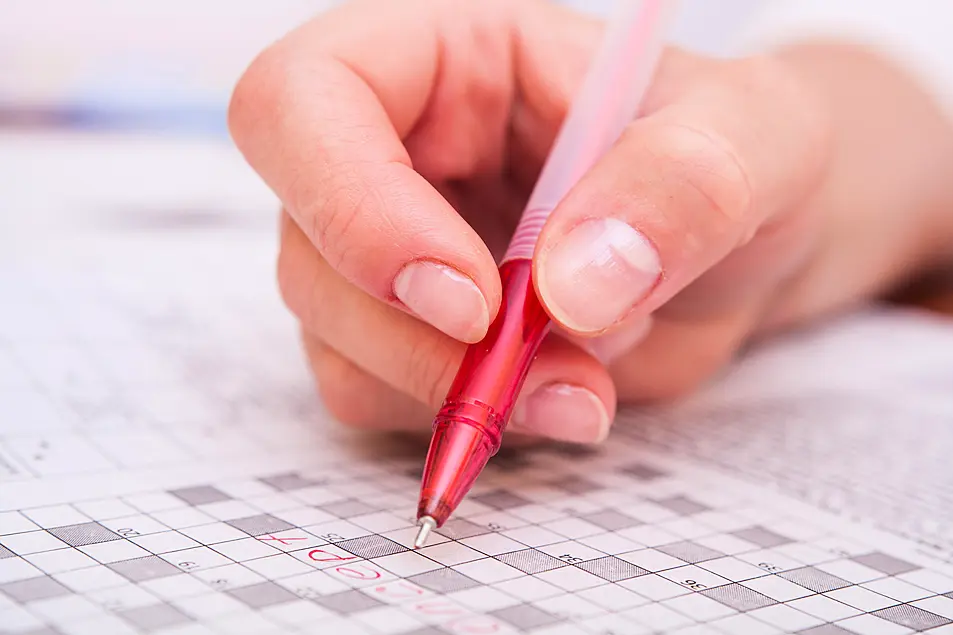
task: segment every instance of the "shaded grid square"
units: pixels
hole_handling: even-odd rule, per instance
[[[781,577],[801,586],[817,593],[823,593],[846,587],[852,585],[847,581],[813,567],[808,566],[784,572],[777,574]]]
[[[234,499],[231,496],[211,486],[199,486],[172,490],[168,493],[193,506],[225,501]]]
[[[898,625],[907,627],[917,631],[923,631],[953,623],[950,619],[907,604],[902,604],[875,611],[870,614]]]
[[[388,539],[377,535],[371,535],[369,536],[346,540],[335,543],[335,545],[353,554],[366,559],[372,559],[403,552],[408,550],[406,547]]]
[[[739,584],[729,584],[700,591],[700,594],[705,596],[740,612],[744,612],[778,604],[776,600]]]
[[[856,635],[855,631],[849,631],[833,624],[825,624],[804,630],[797,631],[796,635]]]
[[[295,527],[287,522],[267,514],[260,515],[225,521],[229,525],[252,536],[257,536],[285,531]]]
[[[579,477],[566,477],[550,483],[549,486],[557,488],[574,495],[580,495],[590,493],[602,489],[602,486],[586,479]]]
[[[2,545],[0,545],[0,559],[8,558],[17,556],[16,554],[8,549]]]
[[[444,568],[415,575],[407,578],[408,581],[419,586],[434,592],[446,594],[469,589],[480,586],[479,582],[459,572],[449,568]]]
[[[706,511],[711,511],[709,507],[684,496],[676,496],[655,501],[657,505],[664,507],[677,514],[685,516],[700,513]]]
[[[605,510],[587,515],[585,520],[590,523],[608,531],[616,531],[642,525],[642,522],[623,513],[615,510]]]
[[[316,598],[312,601],[341,615],[348,615],[374,608],[384,605],[384,603],[358,590],[350,590]]]
[[[518,551],[506,553],[497,556],[496,559],[525,573],[532,575],[569,565],[567,563],[554,557],[535,549],[526,549]]]
[[[77,547],[122,539],[119,535],[113,532],[97,522],[90,522],[81,524],[69,525],[49,529],[48,532],[73,547]]]
[[[309,487],[317,485],[317,481],[304,478],[296,473],[286,473],[260,478],[259,481],[279,491],[287,491]]]
[[[523,632],[533,629],[549,626],[561,622],[561,619],[543,610],[528,604],[522,604],[489,612],[490,615],[508,623]]]
[[[634,464],[621,469],[622,472],[639,480],[645,481],[649,481],[657,479],[666,475],[666,473],[652,467],[642,464]]]
[[[257,609],[298,600],[297,595],[273,582],[268,581],[257,584],[238,588],[226,592],[252,609]]]
[[[138,582],[171,576],[180,573],[180,569],[172,564],[156,556],[152,555],[118,562],[107,565],[108,568],[133,582]]]
[[[885,574],[894,576],[920,569],[921,567],[907,562],[880,552],[872,552],[872,553],[861,555],[850,559],[853,561]]]
[[[70,594],[71,592],[68,588],[50,577],[42,576],[0,585],[0,592],[13,600],[22,604],[30,602],[52,598]]]
[[[152,632],[191,622],[192,618],[175,607],[168,604],[157,604],[118,612],[118,615],[142,631]]]
[[[683,541],[676,543],[672,543],[665,545],[655,547],[656,550],[684,561],[693,564],[724,557],[724,553],[718,551],[690,541]]]
[[[792,543],[793,540],[760,526],[754,526],[731,533],[735,536],[766,549]]]
[[[648,574],[648,571],[619,558],[612,556],[591,560],[576,564],[575,566],[594,575],[611,582],[616,582],[629,579]]]
[[[463,519],[452,519],[441,528],[434,532],[454,540],[460,540],[486,534],[493,532],[489,528]]]
[[[473,496],[472,500],[497,510],[504,510],[512,508],[531,504],[531,501],[522,497],[503,490],[496,490],[479,495]]]
[[[378,511],[378,509],[357,500],[351,499],[347,499],[319,506],[321,510],[339,518],[344,519],[371,513]]]

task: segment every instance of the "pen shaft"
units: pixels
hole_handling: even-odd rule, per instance
[[[595,54],[581,87],[568,112],[532,192],[503,261],[519,258],[532,258],[537,240],[551,212],[581,178],[617,140],[626,126],[637,116],[639,107],[653,76],[662,48],[664,27],[677,8],[676,0],[621,0],[600,47]]]

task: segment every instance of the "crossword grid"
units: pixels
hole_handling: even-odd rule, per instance
[[[168,271],[105,278],[0,280],[7,303],[0,315],[0,397],[5,415],[0,446],[3,510],[0,514],[0,634],[154,633],[184,635],[222,633],[442,634],[639,635],[646,633],[753,635],[778,633],[888,635],[918,632],[953,634],[953,574],[899,550],[901,542],[859,539],[849,527],[832,530],[807,512],[773,508],[705,475],[674,470],[675,462],[639,459],[640,442],[619,435],[600,452],[558,448],[498,455],[453,520],[420,551],[410,550],[423,449],[386,444],[380,451],[339,443],[335,426],[320,426],[300,396],[313,394],[304,371],[275,350],[298,351],[260,291],[272,283],[216,265],[205,282],[182,289]],[[180,469],[207,463],[211,472],[238,464],[243,477],[213,476],[167,485]],[[254,467],[263,455],[285,465],[280,471]],[[56,495],[68,504],[39,504],[29,494]],[[125,480],[121,495],[105,496],[105,485]],[[163,475],[160,486],[142,476],[150,470]],[[197,276],[194,259],[180,275]]]
[[[806,633],[816,635],[953,631],[953,580],[881,551],[818,533],[818,529],[718,500],[686,492],[685,482],[641,463],[598,474],[544,478],[533,462],[490,472],[455,518],[419,553],[409,549],[416,528],[402,510],[413,509],[414,463],[395,461],[382,468],[339,468],[319,474],[302,471],[0,515],[0,597],[0,623],[11,633],[240,633],[313,632],[316,624],[332,633],[588,633]],[[552,454],[537,462],[554,464]],[[507,487],[519,479],[519,491]]]

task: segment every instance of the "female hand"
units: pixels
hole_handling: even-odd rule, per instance
[[[555,210],[541,237],[535,260],[535,279],[542,301],[561,331],[546,340],[512,417],[511,431],[585,444],[605,439],[618,402],[670,398],[688,392],[723,367],[752,336],[810,319],[880,291],[934,258],[939,239],[951,233],[935,221],[932,204],[943,198],[929,166],[943,153],[927,143],[944,123],[906,78],[866,53],[834,45],[815,45],[760,58],[716,61],[678,50],[666,50],[640,117]],[[363,0],[346,4],[298,28],[257,57],[235,90],[229,119],[236,145],[283,203],[279,283],[285,302],[300,321],[307,354],[326,406],[344,423],[365,427],[426,430],[459,365],[466,343],[480,340],[500,305],[501,286],[494,257],[501,255],[601,34],[601,23],[541,0],[496,0],[481,2]],[[916,130],[887,131],[880,138],[919,169],[887,170],[869,143],[872,122],[898,127],[897,109],[917,116]],[[888,92],[885,109],[855,107],[869,85]]]

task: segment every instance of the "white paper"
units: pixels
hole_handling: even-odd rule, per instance
[[[623,413],[605,447],[593,452],[561,447],[498,456],[453,520],[417,553],[409,548],[424,445],[352,432],[330,421],[319,405],[297,342],[294,322],[280,303],[274,281],[275,205],[234,156],[220,147],[152,145],[139,140],[29,142],[10,138],[0,148],[9,243],[0,282],[0,633],[585,633],[840,633],[948,632],[953,621],[953,473],[946,462],[953,444],[953,331],[947,323],[916,314],[873,312],[844,317],[821,329],[765,345],[697,396],[673,407]],[[47,189],[36,188],[36,166],[53,167]]]

